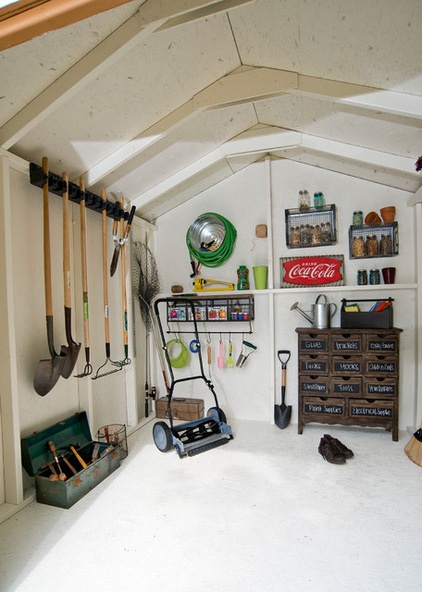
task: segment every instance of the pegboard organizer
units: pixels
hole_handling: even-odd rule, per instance
[[[127,220],[129,216],[129,212],[121,209],[118,202],[104,201],[102,197],[86,190],[84,193],[76,183],[68,182],[68,188],[69,200],[75,203],[79,204],[84,194],[86,207],[99,213],[106,209],[106,213],[108,217]],[[63,196],[64,188],[64,183],[61,176],[51,172],[48,173],[48,184],[49,192],[61,197]],[[30,183],[37,187],[42,188],[45,182],[45,175],[42,167],[34,163],[30,163]]]

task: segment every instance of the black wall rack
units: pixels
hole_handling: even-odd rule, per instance
[[[70,182],[68,184],[69,200],[75,203],[79,204],[84,194],[86,207],[99,213],[106,209],[106,213],[108,217],[127,220],[129,216],[129,212],[121,209],[118,202],[105,201],[99,196],[87,190],[84,193],[79,186],[74,183]],[[48,177],[48,184],[49,192],[61,197],[63,196],[65,184],[61,176],[54,173],[49,172]],[[45,175],[42,167],[34,163],[30,163],[30,183],[37,187],[42,188],[45,182]]]

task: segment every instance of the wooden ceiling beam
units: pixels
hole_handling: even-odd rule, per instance
[[[127,3],[132,0],[20,0],[0,10],[0,51],[25,42],[46,32],[58,29]]]

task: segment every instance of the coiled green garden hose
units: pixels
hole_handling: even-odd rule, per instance
[[[213,249],[213,245],[203,245],[198,249],[193,246],[191,239],[191,226],[188,230],[186,236],[186,243],[192,260],[194,259],[204,266],[213,268],[220,266],[228,260],[232,253],[237,235],[237,231],[230,221],[218,214],[212,213],[205,213],[200,218],[204,219],[208,216],[212,218],[217,218],[221,223],[224,228],[224,237],[221,243],[218,247]]]

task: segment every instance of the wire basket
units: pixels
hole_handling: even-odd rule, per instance
[[[100,427],[97,432],[97,441],[102,442],[106,442],[110,444],[118,445],[120,452],[120,460],[122,460],[128,456],[128,447],[126,430],[126,426],[123,424],[112,424]]]

